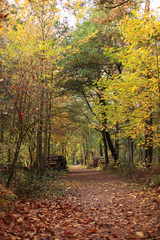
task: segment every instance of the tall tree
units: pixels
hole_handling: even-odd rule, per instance
[[[113,122],[113,117],[119,121],[123,130],[123,134],[128,137],[131,136],[133,140],[144,147],[145,151],[145,159],[146,165],[151,164],[152,160],[153,141],[155,145],[159,145],[159,135],[157,118],[159,119],[159,62],[158,55],[159,57],[159,50],[157,47],[159,43],[158,33],[159,29],[159,17],[152,13],[145,11],[141,14],[134,11],[134,17],[126,17],[122,22],[121,29],[123,38],[125,43],[123,49],[120,49],[120,57],[123,64],[123,73],[115,75],[109,87],[106,80],[106,100],[107,98],[107,94],[111,93],[110,98],[112,102],[111,112],[109,114],[109,108],[108,110],[110,122]],[[113,55],[114,57],[114,50]]]
[[[35,1],[31,2],[26,0],[27,1],[16,1],[15,4],[10,7],[10,13],[8,17],[8,21],[2,33],[3,42],[1,46],[2,62],[1,61],[3,77],[1,83],[4,87],[4,95],[8,95],[12,103],[14,103],[14,112],[12,109],[13,120],[11,123],[11,127],[14,131],[15,124],[17,124],[17,146],[15,152],[15,156],[13,159],[13,170],[8,181],[8,186],[12,178],[22,142],[24,139],[25,134],[29,129],[30,124],[39,123],[37,128],[39,137],[37,146],[39,147],[38,156],[40,174],[44,174],[45,164],[47,153],[48,129],[48,112],[50,91],[52,92],[51,83],[55,71],[57,71],[55,65],[60,49],[55,45],[60,43],[60,39],[55,40],[53,45],[53,36],[55,39],[55,32],[58,32],[56,25],[59,18],[57,13],[56,2],[50,1]],[[42,149],[42,132],[44,135],[44,149]],[[42,153],[46,155],[42,160]],[[35,117],[32,122],[29,118]],[[31,94],[35,95],[34,101]],[[36,88],[37,94],[33,93]],[[30,115],[33,110],[35,114]],[[29,101],[33,99],[33,104]],[[27,122],[27,113],[29,114]]]
[[[111,40],[107,33],[103,33],[104,29],[97,24],[90,20],[86,20],[86,21],[79,25],[74,33],[66,43],[68,44],[67,50],[64,56],[64,62],[67,63],[63,66],[61,78],[64,76],[65,81],[61,81],[61,85],[63,86],[63,89],[73,91],[80,96],[84,98],[88,106],[94,117],[96,117],[99,123],[100,131],[105,130],[106,138],[102,138],[108,140],[108,145],[116,162],[117,160],[117,154],[114,146],[109,132],[107,128],[107,115],[104,110],[106,108],[106,104],[103,100],[103,89],[98,87],[97,82],[103,74],[110,75],[111,73],[110,69],[111,63],[109,58],[103,55],[103,49],[106,40],[110,44]],[[95,106],[98,101],[102,108],[98,110],[100,111],[93,110],[93,102]],[[107,155],[106,156],[106,162],[108,162]]]

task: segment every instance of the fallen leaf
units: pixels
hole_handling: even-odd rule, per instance
[[[143,232],[136,232],[136,235],[140,237],[144,237],[144,236]]]
[[[88,234],[95,233],[97,231],[94,229],[89,229],[87,232]]]
[[[24,219],[21,217],[17,219],[17,221],[18,223],[22,223]]]

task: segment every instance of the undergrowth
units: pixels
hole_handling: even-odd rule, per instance
[[[125,164],[111,164],[102,169],[101,170],[108,174],[115,174],[126,179],[126,181],[128,181],[136,184],[145,188],[159,188],[160,186],[160,167],[159,165],[155,165],[148,167],[150,168],[145,167],[135,166],[131,169]]]
[[[67,172],[63,171],[47,171],[44,176],[39,176],[28,171],[29,172],[23,171],[17,171],[14,177],[14,179],[9,189],[5,187],[7,176],[6,178],[6,175],[4,179],[2,171],[0,174],[0,180],[1,178],[0,187],[0,211],[4,210],[6,208],[10,205],[14,204],[14,201],[18,199],[41,199],[45,198],[49,199],[53,197],[54,196],[58,196],[62,193],[64,186],[64,184],[59,180],[59,176],[64,174]],[[2,174],[2,179],[1,177]]]
[[[15,192],[19,197],[23,197],[24,196],[28,198],[37,198],[41,197],[41,198],[45,197],[50,198],[48,197],[56,196],[61,194],[63,188],[63,184],[58,180],[58,175],[63,174],[65,173],[63,172],[48,172],[43,176],[38,176],[34,174],[30,174],[30,173],[24,175],[22,174],[18,174],[18,178],[16,181],[15,186]]]

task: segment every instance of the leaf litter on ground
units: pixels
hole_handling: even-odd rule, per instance
[[[69,173],[61,177],[61,181],[65,183],[65,188],[61,196],[54,197],[47,199],[41,199],[37,200],[33,199],[28,200],[24,199],[15,201],[13,206],[7,211],[1,212],[0,223],[0,239],[8,240],[21,239],[31,239],[35,240],[44,239],[55,239],[59,240],[72,239],[98,239],[106,239],[110,240],[119,239],[160,239],[160,217],[159,200],[156,196],[140,190],[136,190],[119,178],[113,175],[106,174],[96,171],[85,169],[78,166],[74,166]]]

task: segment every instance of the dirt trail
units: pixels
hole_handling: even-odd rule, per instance
[[[74,240],[81,240],[94,239],[98,240],[102,239],[107,240],[151,239],[153,240],[160,239],[160,217],[159,202],[140,191],[135,191],[132,186],[125,183],[124,181],[113,175],[109,175],[96,171],[84,169],[74,165],[67,174],[62,177],[62,181],[64,182],[66,187],[62,196],[53,198],[53,199],[22,201],[16,202],[14,207],[11,212],[6,213],[4,212],[0,218],[0,239],[7,240],[29,239],[36,240],[65,240],[69,239]]]
[[[73,204],[78,205],[82,212],[81,217],[85,236],[78,235],[76,239],[146,239],[160,239],[160,216],[159,205],[157,202],[150,198],[140,191],[135,191],[131,185],[127,184],[117,177],[112,175],[108,175],[100,172],[81,168],[78,166],[74,166],[67,175],[64,176],[67,188],[65,192],[65,197],[69,199]]]

